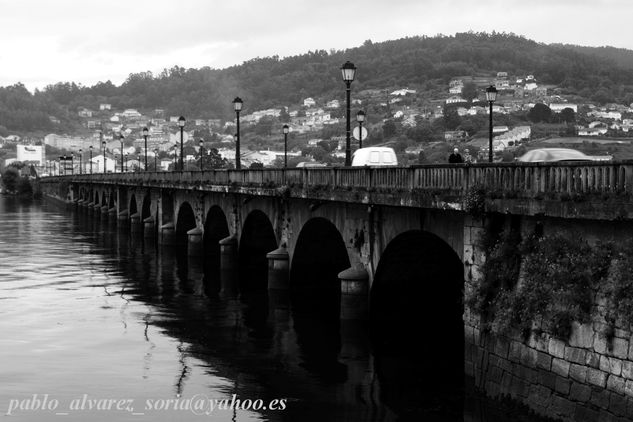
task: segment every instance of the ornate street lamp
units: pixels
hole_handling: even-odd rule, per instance
[[[103,172],[105,175],[106,171],[106,142],[104,141],[102,141],[102,145],[103,157]]]
[[[204,155],[203,153],[204,143],[203,139],[200,139],[199,144],[200,165],[201,172],[202,171],[204,171]]]
[[[356,118],[359,125],[359,149],[363,148],[362,147],[363,132],[362,131],[362,125],[365,119],[365,115],[364,111],[361,110],[357,112]]]
[[[176,171],[177,161],[177,145],[174,145],[173,148],[174,152],[174,156],[173,167],[172,171]]]
[[[243,103],[242,98],[236,97],[233,102],[234,109],[236,113],[236,159],[235,157],[236,165],[236,169],[239,170],[241,169],[240,140],[240,131],[239,116],[242,109]]]
[[[491,85],[486,89],[486,98],[489,104],[489,162],[492,163],[493,161],[493,103],[495,102],[497,94],[497,90],[495,86]]]
[[[91,175],[93,171],[92,170],[92,163],[93,165],[92,160],[93,146],[91,145],[89,146],[90,156],[90,173]]]
[[[351,164],[350,130],[350,102],[351,84],[355,78],[356,68],[353,63],[348,61],[341,67],[342,77],[346,85],[346,98],[347,102],[346,111],[346,141],[345,162],[345,166],[350,166]]]
[[[183,171],[184,169],[183,159],[184,155],[183,138],[184,128],[186,119],[182,116],[180,116],[178,120],[178,125],[180,128],[180,170]]]
[[[128,169],[127,169],[128,153],[126,151],[125,156],[125,161],[123,161],[125,168],[124,166],[124,170],[126,173]],[[122,152],[122,156],[123,158],[123,154]]]
[[[79,173],[81,176],[82,172],[82,150],[80,147],[79,152]]]
[[[144,153],[145,171],[147,171],[147,140],[149,135],[149,131],[147,127],[144,127],[142,131],[144,140],[144,146],[145,148]]]
[[[283,125],[284,143],[284,168],[287,168],[287,141],[289,130],[289,126],[286,124]]]
[[[121,145],[121,172],[125,171],[124,170],[124,154],[123,150],[124,140],[124,136],[121,134],[120,133],[119,137]]]

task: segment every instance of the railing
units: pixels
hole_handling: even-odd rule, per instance
[[[486,191],[511,192],[526,194],[573,194],[633,192],[633,160],[616,162],[558,163],[459,164],[377,168],[357,167],[228,170],[169,172],[146,172],[59,176],[43,178],[42,181],[69,180],[80,182],[183,186],[196,184],[204,186],[227,185],[238,187],[275,187],[286,186],[348,188],[399,190],[463,191],[473,188],[481,188]]]

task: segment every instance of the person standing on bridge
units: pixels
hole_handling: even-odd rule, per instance
[[[448,162],[451,163],[463,163],[463,159],[459,152],[458,148],[454,148],[453,153],[449,155]]]

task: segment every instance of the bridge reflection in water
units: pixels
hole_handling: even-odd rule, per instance
[[[99,221],[79,211],[73,213],[74,229],[89,236],[116,271],[127,282],[107,288],[131,301],[141,301],[163,316],[140,315],[147,327],[157,328],[177,340],[181,354],[179,373],[174,376],[174,393],[185,394],[189,373],[186,358],[195,358],[208,363],[208,373],[233,380],[235,393],[245,398],[268,400],[287,396],[291,402],[285,411],[264,413],[267,420],[300,421],[511,421],[521,420],[521,415],[504,410],[474,394],[469,379],[463,384],[463,325],[461,321],[461,269],[461,264],[452,250],[428,233],[413,232],[400,235],[386,251],[377,273],[371,300],[374,312],[370,323],[339,320],[340,292],[336,287],[337,272],[349,266],[343,242],[335,228],[330,228],[327,221],[314,220],[300,233],[311,242],[298,242],[296,253],[297,264],[291,275],[295,288],[289,293],[267,291],[263,262],[248,262],[251,250],[269,247],[267,233],[252,222],[253,242],[242,246],[241,254],[245,266],[231,274],[219,270],[219,250],[207,248],[207,259],[186,255],[186,249],[178,245],[160,246],[138,234],[122,231],[106,219]],[[383,285],[399,284],[399,289],[380,289]],[[421,248],[424,258],[411,252]],[[438,301],[437,297],[450,297],[449,301]]]

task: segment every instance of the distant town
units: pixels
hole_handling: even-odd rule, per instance
[[[606,104],[601,106],[573,100],[579,96],[565,94],[558,87],[539,84],[536,75],[510,75],[506,72],[498,72],[492,77],[465,76],[451,79],[443,94],[437,93],[430,99],[428,93],[405,87],[393,90],[364,90],[352,95],[352,128],[358,124],[353,120],[357,110],[372,110],[373,115],[366,126],[370,133],[364,144],[391,145],[398,142],[389,137],[389,127],[398,125],[405,140],[395,147],[403,164],[444,162],[442,158],[452,146],[470,149],[475,161],[488,155],[487,123],[489,108],[484,93],[486,87],[493,85],[499,94],[492,107],[494,121],[493,132],[493,150],[496,161],[513,159],[532,140],[563,136],[591,139],[600,137],[623,138],[633,132],[633,104]],[[21,138],[17,133],[0,138],[2,148],[15,148],[15,155],[5,160],[5,166],[15,162],[35,165],[41,173],[60,173],[60,161],[71,161],[71,172],[102,171],[112,172],[145,170],[145,154],[148,158],[147,170],[170,170],[180,153],[181,132],[178,124],[179,116],[166,114],[163,109],[143,110],[132,109],[116,110],[109,103],[101,103],[98,110],[79,108],[77,118],[88,135],[50,133],[42,139]],[[307,97],[299,104],[248,112],[240,116],[245,145],[241,152],[242,164],[248,167],[282,166],[284,153],[280,126],[287,123],[293,141],[287,152],[294,166],[299,162],[322,162],[329,165],[341,164],[345,154],[344,105],[339,99],[318,99]],[[215,167],[232,167],[235,162],[235,120],[224,120],[208,116],[188,117],[182,132],[185,162],[197,169],[201,167],[200,154],[214,156]],[[441,118],[447,127],[455,115],[458,123],[470,118],[474,122],[472,130],[461,129],[434,131],[433,122]],[[428,127],[428,139],[411,139],[410,130]],[[552,127],[540,125],[538,134],[534,129],[535,123],[558,123]],[[57,116],[49,116],[52,122],[59,123]],[[147,140],[143,135],[143,128],[147,128]],[[428,151],[438,150],[434,158]],[[353,139],[354,151],[359,140]],[[266,144],[260,140],[275,139]],[[248,142],[258,137],[260,142]]]

